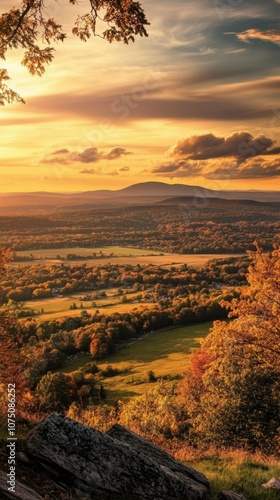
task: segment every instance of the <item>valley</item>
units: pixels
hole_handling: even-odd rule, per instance
[[[214,405],[201,398],[200,402],[208,416],[197,424],[197,402],[205,370],[209,370],[210,382],[212,362],[222,381],[224,375],[217,357],[225,355],[223,363],[234,362],[227,354],[232,343],[226,340],[236,317],[228,317],[229,309],[249,298],[248,276],[254,272],[251,259],[269,260],[277,251],[280,235],[280,203],[251,200],[236,200],[208,198],[198,205],[191,197],[171,196],[164,199],[150,197],[148,203],[132,204],[128,202],[105,206],[100,203],[85,209],[79,205],[57,210],[50,205],[42,211],[36,203],[21,215],[2,213],[0,217],[0,240],[4,262],[7,249],[7,261],[0,282],[1,315],[8,346],[13,344],[13,356],[2,357],[3,369],[16,370],[18,365],[24,367],[21,374],[28,389],[28,405],[32,405],[36,421],[53,410],[98,429],[106,430],[116,421],[172,449],[172,453],[184,456],[181,446],[187,444],[189,454],[194,453],[197,439],[191,428],[212,426],[212,412],[223,411],[223,400],[228,407],[222,421],[226,438],[231,435],[232,419],[227,424],[227,415],[240,399],[238,381],[234,376],[229,389],[225,377],[224,396],[217,400],[214,376]],[[243,390],[250,403],[258,400],[258,409],[267,399],[257,394],[266,389],[267,381],[262,382],[259,372],[256,379],[244,384]],[[209,447],[204,458],[201,450],[197,460],[211,477],[207,459]],[[207,352],[207,345],[216,336],[214,351]],[[224,444],[223,434],[219,435],[216,442]],[[245,367],[243,377],[251,376]],[[212,484],[219,484],[214,474]]]

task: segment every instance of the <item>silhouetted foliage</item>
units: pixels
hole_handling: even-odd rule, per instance
[[[49,0],[22,0],[20,7],[14,7],[0,16],[0,58],[5,59],[9,49],[24,49],[22,63],[32,75],[44,75],[46,65],[53,60],[55,51],[54,44],[65,41],[67,34],[58,20],[48,17],[48,8]],[[87,41],[91,36],[98,36],[110,42],[121,41],[126,44],[135,40],[135,36],[147,36],[146,27],[149,23],[139,2],[132,0],[88,0],[89,12],[78,15],[71,32],[83,41]],[[6,69],[0,69],[0,106],[14,101],[25,102],[18,94],[8,87],[6,82],[10,79]],[[69,0],[70,5],[79,7],[79,0]],[[61,10],[65,11],[66,7],[62,2],[58,0]],[[102,25],[106,28],[102,32]]]

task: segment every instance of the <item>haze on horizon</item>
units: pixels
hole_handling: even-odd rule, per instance
[[[142,181],[155,181],[203,186],[212,189],[229,190],[234,189],[280,190],[280,140],[279,65],[280,35],[279,24],[280,0],[239,0],[233,8],[228,1],[186,0],[162,1],[160,11],[152,0],[141,1],[150,24],[148,39],[137,39],[133,45],[110,44],[97,38],[82,43],[71,35],[71,27],[78,9],[86,9],[87,1],[83,0],[75,7],[61,1],[45,1],[50,17],[55,17],[68,26],[69,36],[65,42],[57,46],[56,58],[42,78],[30,76],[20,64],[20,53],[13,51],[8,61],[3,63],[13,78],[11,84],[26,100],[26,105],[14,104],[1,109],[1,145],[0,158],[1,192],[29,192],[33,191],[78,192],[106,189],[116,190]],[[0,14],[11,7],[10,0],[2,0]],[[14,4],[19,5],[21,0],[15,0]]]

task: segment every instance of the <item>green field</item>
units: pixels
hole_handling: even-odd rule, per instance
[[[152,333],[147,335],[141,339],[133,342],[129,345],[125,346],[116,353],[101,363],[97,364],[102,371],[109,365],[126,372],[110,378],[105,378],[102,382],[107,393],[107,401],[110,403],[119,399],[126,400],[144,393],[152,385],[146,382],[147,376],[147,371],[152,370],[156,377],[169,376],[173,378],[181,375],[188,365],[190,354],[199,347],[199,339],[207,335],[213,322],[205,322],[205,323],[169,329]],[[73,361],[60,370],[68,373],[78,369],[90,360],[89,356]]]
[[[21,251],[16,252],[16,256],[23,257],[30,257],[31,255],[36,259],[57,259],[58,255],[62,259],[66,259],[68,254],[74,254],[79,256],[84,257],[95,254],[99,257],[103,254],[109,257],[112,253],[112,256],[137,256],[154,255],[158,255],[161,253],[156,251],[128,247],[110,246],[105,246],[103,247],[77,247],[67,248],[41,249]]]
[[[259,455],[240,450],[225,450],[209,449],[205,451],[197,450],[189,450],[190,454],[186,448],[175,457],[184,461],[188,465],[192,466],[206,475],[210,482],[211,490],[210,500],[218,500],[220,497],[219,493],[223,490],[233,491],[243,495],[248,500],[279,500],[279,490],[266,489],[261,486],[266,483],[273,477],[277,478],[280,474],[280,469],[279,460],[276,458]],[[192,454],[197,456],[190,459]]]
[[[90,307],[85,310],[90,314],[94,314],[97,310],[103,314],[124,313],[122,314],[128,313],[136,309],[143,307],[147,308],[151,308],[156,305],[146,302],[137,304],[135,303],[122,304],[120,303],[113,305],[101,307],[90,308]],[[78,309],[76,310],[66,310],[62,312],[61,311],[45,313],[38,315],[38,319],[43,320],[52,320],[59,319],[63,317],[72,317],[79,316],[82,312],[82,310]]]
[[[115,305],[121,302],[122,296],[118,294],[117,289],[102,289],[101,291],[106,293],[106,297],[102,298],[98,298],[89,300],[82,299],[84,295],[91,295],[87,292],[72,293],[66,296],[60,297],[54,297],[39,299],[35,299],[24,302],[24,307],[28,309],[33,309],[39,313],[43,307],[45,313],[54,312],[64,312],[69,310],[70,306],[75,302],[78,307],[82,304],[85,309],[92,308],[92,302],[96,302],[96,306],[94,309],[103,307],[111,305]],[[135,296],[139,295],[139,292],[129,293],[124,293],[131,301]]]
[[[33,256],[35,260],[19,262],[14,261],[9,264],[13,266],[18,265],[30,265],[38,263],[42,264],[51,263],[58,264],[66,259],[68,254],[74,254],[81,257],[81,259],[73,260],[67,260],[67,263],[76,264],[86,263],[90,266],[96,265],[96,263],[105,265],[111,263],[123,265],[129,264],[132,265],[143,264],[141,265],[150,264],[160,266],[174,266],[186,264],[195,267],[200,267],[206,265],[208,261],[214,258],[217,259],[240,256],[240,254],[187,254],[165,253],[149,250],[135,248],[114,246],[105,246],[96,248],[79,248],[81,247],[48,249],[30,250],[16,252],[17,257],[28,257]],[[87,258],[94,253],[96,254],[96,258]]]
[[[84,292],[77,293],[77,292],[64,297],[55,297],[31,300],[24,303],[24,309],[27,311],[34,311],[39,320],[54,319],[65,317],[76,316],[80,315],[83,309],[92,314],[98,310],[103,314],[110,314],[116,312],[124,313],[140,307],[154,307],[155,304],[143,300],[143,302],[133,302],[134,297],[138,296],[139,292],[124,291],[124,293],[131,302],[126,303],[122,303],[122,299],[123,295],[119,295],[117,288],[103,289],[102,292],[106,292],[106,297],[102,298],[98,298],[91,300],[86,300],[82,297],[88,294]],[[70,310],[70,308],[75,303],[78,309]],[[92,302],[94,302],[96,306],[92,307]]]

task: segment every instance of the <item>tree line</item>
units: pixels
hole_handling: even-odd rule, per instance
[[[171,292],[170,288],[178,287],[173,293],[177,295],[183,293],[191,293],[221,285],[241,285],[245,283],[248,266],[248,258],[244,256],[237,259],[219,260],[213,260],[206,266],[200,269],[185,265],[165,267],[154,265],[139,265],[101,264],[90,266],[86,264],[37,264],[14,266],[8,267],[6,273],[0,280],[0,296],[3,303],[12,300],[18,302],[51,297],[58,293],[66,296],[75,292],[90,292],[94,300],[94,292],[98,290],[122,287],[129,291],[137,291],[142,292],[153,288],[155,300],[159,300],[161,296],[167,297]]]
[[[248,271],[248,284],[235,293],[212,297],[201,291],[186,297],[174,297],[171,308],[159,304],[154,310],[140,309],[128,314],[117,314],[106,316],[98,313],[84,317],[66,318],[55,321],[37,322],[33,319],[17,320],[14,313],[5,309],[1,311],[0,331],[2,352],[0,371],[1,383],[4,388],[8,375],[17,381],[20,413],[23,404],[26,412],[59,410],[90,425],[107,425],[117,421],[151,438],[175,439],[197,446],[208,445],[240,447],[253,450],[260,449],[267,453],[279,453],[280,408],[279,403],[279,371],[280,299],[279,295],[280,265],[280,248],[276,245],[272,253],[265,253],[258,247],[256,252],[251,254],[252,261]],[[106,395],[102,386],[98,384],[96,363],[91,363],[74,374],[51,373],[72,353],[90,352],[94,361],[112,353],[120,343],[145,332],[165,326],[204,320],[217,319],[210,333],[192,357],[190,366],[185,368],[185,375],[177,387],[161,381],[148,393],[127,403],[121,403],[114,409],[100,404]],[[5,397],[4,389],[0,395],[1,403]],[[230,322],[221,320],[229,316]]]
[[[0,244],[11,248],[16,251],[49,248],[70,248],[74,246],[92,247],[94,253],[94,247],[113,245],[137,247],[157,251],[184,253],[236,253],[255,249],[253,244],[256,239],[264,249],[271,250],[273,243],[278,241],[280,228],[278,203],[260,203],[244,201],[231,202],[207,200],[206,206],[194,210],[193,199],[182,204],[157,205],[134,207],[114,207],[114,209],[99,209],[84,211],[65,212],[40,216],[20,216],[0,217]]]

